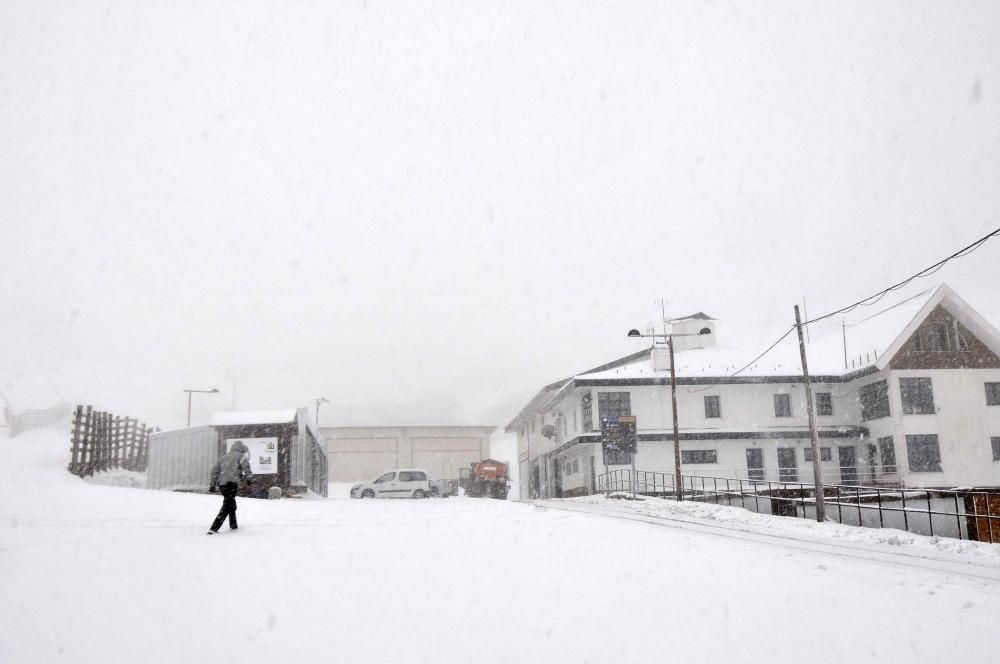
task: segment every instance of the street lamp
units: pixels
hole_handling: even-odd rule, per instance
[[[321,397],[316,399],[315,404],[315,417],[317,430],[319,427],[319,409],[321,404],[326,403],[330,403],[329,400],[323,397]]]
[[[642,334],[636,329],[631,329],[626,336],[631,338],[652,337],[665,338],[668,346],[670,367],[674,447],[675,467],[675,488],[677,501],[683,501],[683,483],[681,473],[681,458],[679,446],[679,435],[676,392],[676,378],[672,338],[676,336],[696,336],[709,334],[710,330],[706,328],[696,333],[668,334]]]
[[[191,419],[191,405],[192,393],[217,393],[220,391],[216,388],[213,388],[209,390],[191,389],[183,389],[184,392],[188,393],[187,421],[187,427],[190,427]]]

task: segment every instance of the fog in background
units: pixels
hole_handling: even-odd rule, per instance
[[[213,409],[307,406],[323,396],[323,425],[430,424],[505,424],[540,386],[642,348],[624,333],[660,317],[655,300],[665,296],[670,317],[703,310],[719,319],[720,342],[746,346],[748,361],[788,328],[796,302],[817,316],[880,290],[1000,227],[1000,4],[913,2],[460,2],[246,3],[2,2],[0,17],[0,387],[15,409],[48,405],[61,397],[132,415],[167,429],[185,424],[186,388],[220,388],[220,395],[196,395],[193,421],[202,424]],[[908,295],[944,280],[994,324],[1000,323],[998,240],[906,290]]]

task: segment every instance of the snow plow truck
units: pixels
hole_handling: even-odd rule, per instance
[[[471,463],[470,468],[460,470],[460,485],[464,487],[466,497],[488,497],[502,500],[506,498],[509,490],[508,477],[508,467],[505,463],[490,459]]]

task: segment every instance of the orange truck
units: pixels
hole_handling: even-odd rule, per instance
[[[469,468],[460,470],[460,485],[464,488],[466,497],[488,497],[502,500],[507,498],[509,489],[508,478],[508,467],[505,463],[491,459],[487,459],[477,462],[471,463]]]

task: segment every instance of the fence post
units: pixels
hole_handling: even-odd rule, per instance
[[[880,528],[884,528],[884,522],[883,517],[881,496],[880,489],[876,487],[876,491],[878,503],[878,510],[879,514]]]
[[[927,497],[927,502],[928,514],[929,522],[930,534],[933,538],[934,533],[933,528],[933,518],[931,500],[931,493],[929,490],[926,495]]]
[[[148,447],[149,430],[144,422],[142,423],[140,432],[137,465],[136,470],[141,472],[146,470],[146,459]]]
[[[122,468],[122,450],[121,429],[122,417],[116,415],[113,424],[113,433],[112,437],[113,441],[113,462],[115,468]]]
[[[76,405],[71,428],[71,460],[69,466],[69,471],[75,475],[78,471],[81,442],[83,411],[82,405]]]
[[[902,507],[904,522],[904,530],[908,532],[908,519],[906,505],[905,486],[901,492],[902,503]]]
[[[989,540],[991,544],[997,541],[994,538],[993,532],[993,528],[990,501],[991,495],[988,491],[985,493],[986,511],[987,522],[989,534]]]
[[[962,538],[961,519],[959,513],[958,496],[957,492],[953,494],[955,505],[956,520],[958,531],[958,536],[961,541]]]
[[[83,477],[92,473],[91,466],[93,462],[93,424],[94,412],[91,406],[88,405],[85,413],[85,431],[83,447],[82,464],[80,476]]]

